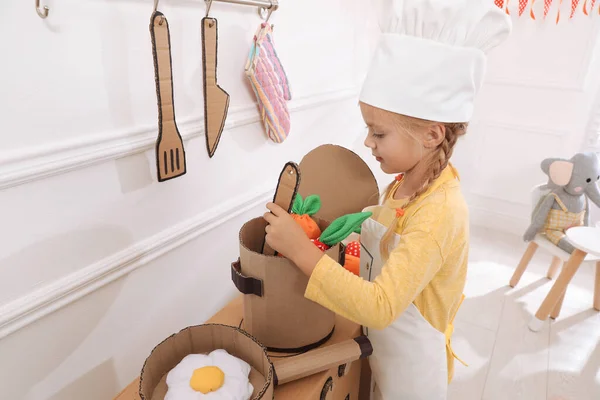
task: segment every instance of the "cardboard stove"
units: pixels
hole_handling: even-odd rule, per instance
[[[166,393],[166,376],[187,354],[208,353],[216,349],[223,349],[252,365],[250,380],[255,389],[252,400],[273,398],[276,386],[369,356],[372,351],[369,340],[363,336],[329,346],[325,345],[335,329],[335,313],[303,297],[309,280],[290,260],[265,252],[265,220],[261,217],[249,221],[240,229],[240,258],[231,265],[233,283],[244,296],[244,309],[241,327],[213,324],[189,327],[166,339],[152,350],[142,369],[140,383],[140,396],[142,400],[163,400]],[[362,211],[365,207],[376,205],[379,199],[379,190],[373,173],[360,157],[348,149],[334,145],[323,145],[309,152],[298,166],[288,164],[280,177],[274,201],[285,197],[289,203],[297,191],[303,198],[315,194],[321,197],[322,207],[314,218],[323,229],[338,217]],[[329,255],[343,264],[344,247],[341,243],[328,250]],[[300,353],[277,362],[275,366],[269,357],[269,352]],[[291,179],[294,170],[298,175]]]

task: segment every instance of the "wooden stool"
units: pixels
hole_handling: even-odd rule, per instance
[[[564,264],[569,261],[572,255],[564,251],[556,246],[542,235],[537,235],[529,245],[522,257],[520,262],[512,276],[509,285],[514,288],[517,285],[531,260],[538,249],[541,248],[547,251],[553,256],[551,264],[547,272],[547,279],[553,279]],[[587,254],[583,262],[590,262],[595,263],[597,268],[600,263],[600,258],[592,254]],[[560,313],[562,305],[562,296],[550,316],[552,319],[556,319]],[[599,308],[595,306],[596,310]]]
[[[580,266],[589,255],[596,257],[597,260],[600,255],[600,228],[588,227],[575,227],[570,229],[566,232],[568,240],[576,249],[570,256],[560,274],[529,325],[530,330],[538,332],[543,326],[550,315],[554,318],[558,317],[564,298],[567,287]],[[596,260],[595,282],[593,306],[596,310],[600,312],[600,262]],[[526,261],[523,268],[520,264],[512,278],[517,276],[516,283],[522,274],[535,250],[530,252],[529,248],[522,259]],[[523,271],[519,272],[520,267]]]

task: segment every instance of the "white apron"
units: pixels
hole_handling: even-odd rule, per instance
[[[369,338],[373,347],[373,354],[368,358],[372,369],[371,400],[447,400],[448,376],[446,350],[446,336],[432,326],[421,314],[413,303],[389,326],[381,331],[365,327],[365,333]],[[361,243],[360,266],[360,273],[363,278],[372,281],[379,275],[383,266],[379,246],[381,239],[388,228],[371,218],[363,223],[360,236]],[[396,234],[393,244],[398,245],[400,236]]]

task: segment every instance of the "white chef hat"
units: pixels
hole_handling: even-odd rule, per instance
[[[472,115],[475,97],[482,84],[486,67],[486,53],[504,41],[510,33],[512,27],[510,17],[490,0],[380,0],[382,4],[380,19],[382,34],[360,95],[361,101],[372,106],[408,116],[440,122],[468,122]]]

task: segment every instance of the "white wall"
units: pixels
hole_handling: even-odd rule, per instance
[[[588,149],[599,130],[600,102],[594,98],[599,94],[599,47],[600,19],[595,12],[591,19],[578,11],[572,20],[567,19],[572,2],[564,2],[561,20],[557,26],[554,19],[559,2],[554,2],[551,13],[546,21],[539,17],[535,22],[525,14],[519,19],[513,11],[514,30],[511,37],[490,55],[487,79],[477,103],[476,112],[467,136],[459,143],[453,160],[461,172],[464,187],[471,211],[471,220],[475,224],[522,235],[529,224],[530,209],[530,191],[532,187],[547,180],[540,168],[541,160],[550,157],[570,157],[577,152]],[[543,2],[536,2],[537,6],[543,7]],[[519,2],[510,2],[515,8]]]
[[[162,0],[159,7],[169,19],[172,45],[175,109],[179,128],[185,139],[188,172],[184,177],[157,184],[153,148],[156,137],[157,110],[149,26],[152,0],[107,1],[47,0],[51,15],[44,21],[36,15],[32,2],[13,0],[0,4],[5,39],[0,45],[3,62],[1,78],[3,131],[0,161],[0,383],[3,399],[110,399],[136,376],[151,348],[165,337],[189,325],[203,322],[235,294],[228,267],[237,255],[237,233],[244,221],[263,213],[284,162],[298,159],[319,143],[337,143],[350,147],[363,132],[357,101],[357,89],[369,57],[372,27],[359,0],[285,1],[271,19],[275,26],[275,39],[293,89],[291,137],[281,146],[268,141],[260,125],[252,93],[242,73],[252,36],[260,23],[256,8],[214,3],[211,14],[219,20],[219,83],[232,97],[227,126],[214,159],[208,159],[204,142],[200,26],[205,10],[202,0]]]

